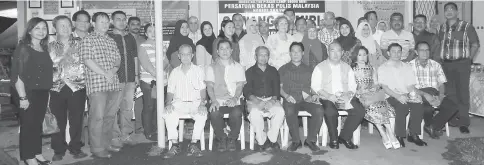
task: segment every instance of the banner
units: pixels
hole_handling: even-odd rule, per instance
[[[246,20],[249,18],[256,18],[259,22],[262,21],[269,23],[270,27],[270,34],[275,33],[274,21],[278,16],[283,15],[283,11],[288,8],[291,8],[295,10],[297,18],[302,17],[313,20],[319,28],[320,20],[324,19],[325,5],[324,1],[317,1],[295,0],[250,0],[228,1],[219,1],[219,8],[218,21],[220,24],[223,20],[223,18],[227,16],[231,18],[233,14],[240,13]]]
[[[154,21],[155,14],[153,1],[149,0],[137,1],[127,1],[119,0],[117,1],[82,1],[82,8],[91,14],[91,16],[96,12],[106,12],[109,16],[113,11],[121,10],[125,12],[128,18],[134,16],[139,17],[141,21],[142,28],[141,29],[142,33],[144,31],[143,26],[146,24]],[[169,41],[173,35],[175,27],[176,21],[183,19],[188,20],[188,1],[171,1],[163,0],[162,4],[163,6],[163,15],[163,41]],[[168,42],[164,42],[165,45]]]

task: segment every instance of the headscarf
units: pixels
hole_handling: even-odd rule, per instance
[[[255,49],[259,46],[260,46],[264,45],[264,40],[263,42],[262,36],[257,33],[257,29],[253,29],[256,31],[251,31],[252,29],[248,27],[252,26],[250,25],[255,25],[257,28],[257,21],[255,18],[251,18],[246,21],[247,32],[248,33],[243,36],[239,42],[240,50],[240,63],[244,66],[248,67],[246,66],[253,65],[255,62],[255,57],[254,59],[255,53]]]
[[[382,32],[384,32],[388,29],[388,25],[384,20],[380,20],[377,24],[376,29],[379,30],[379,27],[380,23],[384,23],[386,27],[385,26],[385,31]]]
[[[339,29],[341,29],[341,27],[341,26],[345,24],[349,26],[350,30],[350,32],[347,36],[343,36],[341,33],[341,30],[339,32],[340,32],[340,36],[336,39],[341,45],[342,47],[345,51],[349,51],[357,42],[357,38],[355,37],[355,33],[353,28],[351,24],[348,20],[341,20],[341,21],[339,24]]]
[[[255,33],[252,32],[250,28],[247,28],[247,34],[243,35],[245,36],[238,42],[244,42],[244,46],[245,45],[247,49],[248,47],[246,46],[252,45],[254,43],[258,43],[262,44],[265,42],[261,39],[263,38],[255,31]],[[251,18],[246,21],[246,27],[250,27],[248,26],[253,25],[257,26],[257,20],[255,18]]]
[[[368,50],[370,55],[371,54],[375,54],[376,52],[376,45],[370,25],[366,22],[363,22],[358,25],[355,35],[361,42],[363,46],[365,46]],[[364,37],[362,31],[364,26],[368,26],[369,29],[370,27],[369,33],[370,33],[368,37]]]
[[[326,58],[327,58],[327,54],[326,50],[323,50],[323,47],[326,48],[324,44],[316,37],[315,39],[309,39],[308,32],[306,32],[303,37],[302,42],[305,48],[303,58],[303,62],[308,65],[309,65],[309,58],[311,55],[311,54],[315,56],[318,61],[319,62],[323,61]],[[326,54],[326,57],[324,57],[323,56]]]
[[[180,20],[176,22],[174,34],[170,41],[166,54],[168,58],[168,60],[171,60],[171,57],[172,53],[178,51],[179,47],[184,44],[187,44],[191,46],[192,48],[193,53],[195,53],[195,46],[193,43],[192,39],[191,39],[187,36],[183,36],[180,32],[181,27],[183,23],[189,23],[185,20]]]
[[[197,47],[198,45],[202,45],[210,55],[212,55],[212,51],[213,43],[216,38],[214,33],[213,32],[213,27],[211,23],[207,21],[203,21],[200,27],[200,29],[202,33],[202,38],[196,43]],[[205,25],[210,25],[211,28],[212,26],[212,34],[211,36],[207,36],[203,33],[203,29]]]

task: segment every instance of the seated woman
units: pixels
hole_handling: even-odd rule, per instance
[[[355,32],[350,22],[346,20],[342,20],[339,24],[339,28],[340,36],[336,39],[341,45],[343,49],[343,54],[341,58],[341,60],[349,65],[355,61],[358,52],[356,51],[359,46],[361,46],[361,41],[357,38],[355,36]]]
[[[364,118],[375,125],[380,133],[382,137],[383,143],[386,149],[395,148],[395,149],[400,148],[400,144],[394,135],[393,131],[390,126],[390,118],[395,118],[395,111],[393,107],[385,100],[385,94],[381,87],[377,84],[376,75],[376,71],[372,66],[368,64],[368,50],[363,46],[359,48],[356,62],[351,65],[355,73],[355,77],[357,85],[357,90],[356,95],[357,97],[363,105],[366,111]]]

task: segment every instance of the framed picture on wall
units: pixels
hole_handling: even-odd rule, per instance
[[[74,0],[61,0],[61,8],[74,8]]]
[[[42,8],[42,4],[41,0],[29,0],[29,8]]]
[[[54,28],[52,20],[46,20],[48,27],[49,35],[55,35],[56,33],[55,28]]]

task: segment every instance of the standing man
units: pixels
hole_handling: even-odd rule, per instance
[[[279,149],[280,147],[277,141],[279,133],[279,130],[282,126],[285,114],[279,100],[280,92],[280,79],[278,71],[275,67],[268,65],[270,54],[269,49],[264,46],[258,46],[255,51],[257,63],[246,71],[247,83],[244,88],[244,94],[247,99],[248,97],[247,105],[247,109],[249,113],[248,117],[251,125],[255,129],[256,139],[260,148],[264,150]],[[271,126],[267,132],[264,132],[264,116],[271,118],[270,123]]]
[[[49,43],[50,55],[54,64],[54,79],[53,87],[50,92],[50,102],[49,104],[51,111],[56,117],[60,131],[58,133],[51,135],[51,146],[54,151],[54,155],[51,161],[57,161],[62,160],[65,154],[68,149],[75,159],[83,158],[87,156],[81,149],[81,135],[83,128],[83,121],[85,108],[86,96],[84,69],[86,67],[80,59],[79,49],[80,50],[81,39],[77,37],[75,39],[72,35],[72,23],[68,17],[63,15],[54,17],[53,24],[56,30],[57,41]],[[67,145],[65,135],[67,120],[69,120],[69,134],[71,138],[69,145]]]
[[[289,29],[288,34],[292,35],[296,34],[297,31],[296,30],[297,28],[295,24],[296,18],[295,14],[295,10],[291,8],[287,8],[289,9],[285,9],[283,13],[288,19],[289,27],[288,25]]]
[[[318,33],[318,37],[321,42],[327,47],[337,38],[341,35],[340,34],[339,31],[335,29],[335,21],[335,16],[333,12],[328,11],[328,12],[325,13],[324,18],[320,24],[322,25],[321,29]],[[336,27],[336,28],[340,28],[338,27]]]
[[[259,31],[260,34],[263,40],[264,44],[267,42],[269,34],[269,24],[267,22],[263,21],[259,21],[258,25]]]
[[[134,131],[134,124],[131,120],[133,117],[134,94],[137,84],[139,81],[139,77],[137,53],[137,44],[133,35],[125,31],[127,24],[126,14],[122,11],[114,11],[111,16],[114,27],[113,32],[107,34],[115,41],[121,57],[121,64],[119,69],[117,72],[119,79],[121,91],[121,96],[119,97],[120,107],[119,116],[117,119],[120,121],[115,123],[113,145],[119,149],[122,148],[123,144],[134,144],[134,142],[130,136]]]
[[[243,67],[240,64],[233,60],[231,55],[233,50],[230,41],[223,39],[218,43],[217,47],[220,58],[218,59],[208,67],[206,74],[206,81],[208,93],[211,99],[210,112],[210,119],[214,130],[215,136],[218,141],[218,151],[223,152],[227,150],[232,151],[236,151],[236,142],[238,138],[242,122],[243,110],[244,108],[241,104],[241,99],[244,85],[246,81]],[[226,125],[223,116],[225,114],[229,114],[228,124],[231,130],[227,137],[223,129],[227,126]],[[245,143],[242,140],[241,143]]]
[[[378,33],[377,29],[378,17],[376,11],[369,11],[364,14],[364,19],[366,19],[366,20],[370,25],[371,30],[374,38],[376,39],[374,40],[378,40],[381,38],[375,38],[375,34]],[[357,27],[359,25],[358,23]]]
[[[193,42],[196,46],[196,44],[202,37],[201,31],[200,30],[199,21],[197,17],[195,16],[191,16],[188,20],[189,29],[189,33],[188,37],[191,39],[192,39]]]
[[[284,99],[283,106],[285,111],[287,124],[292,138],[292,142],[288,148],[289,151],[294,151],[302,147],[299,132],[298,111],[306,111],[311,114],[308,125],[308,136],[304,143],[304,145],[308,147],[313,151],[317,151],[321,149],[316,145],[317,135],[321,127],[323,119],[323,111],[322,106],[314,103],[320,98],[316,95],[312,95],[311,90],[311,80],[312,68],[302,62],[302,58],[304,50],[303,44],[299,42],[293,42],[290,47],[291,61],[280,68],[279,72],[281,79],[281,95]]]
[[[110,23],[109,16],[103,12],[98,12],[93,15],[92,20],[94,23],[94,31],[87,36],[82,41],[80,50],[81,58],[86,66],[84,70],[86,78],[86,86],[88,98],[90,100],[89,115],[89,138],[91,150],[93,156],[103,158],[110,158],[112,155],[107,151],[117,151],[118,149],[111,146],[111,141],[113,138],[113,131],[116,115],[119,109],[119,103],[118,99],[120,94],[119,81],[117,73],[120,66],[121,60],[119,50],[114,40],[107,35]]]
[[[427,17],[424,15],[421,14],[414,16],[413,25],[413,34],[415,42],[418,43],[423,41],[429,44],[431,44],[429,48],[430,52],[429,51],[430,59],[436,60],[440,59],[440,43],[436,34],[431,33],[426,30],[427,28]]]
[[[380,40],[381,46],[380,44],[380,49],[382,49],[382,53],[385,58],[389,59],[391,57],[386,53],[390,51],[387,49],[391,43],[398,43],[402,48],[401,60],[404,62],[408,62],[412,60],[415,56],[414,55],[414,47],[415,43],[413,35],[409,32],[404,30],[404,24],[403,26],[404,20],[403,22],[404,18],[401,13],[393,13],[390,17],[390,22],[391,30],[389,30],[383,33]]]
[[[191,62],[194,55],[192,51],[192,46],[185,44],[180,46],[178,56],[182,64],[175,68],[174,68],[169,77],[168,82],[167,96],[166,100],[167,104],[163,116],[165,120],[168,138],[173,144],[169,151],[165,154],[164,158],[171,158],[180,153],[181,151],[181,147],[178,143],[178,132],[177,128],[179,124],[180,117],[188,115],[195,121],[192,137],[188,149],[188,155],[191,156],[199,157],[203,156],[200,149],[197,144],[203,134],[203,129],[204,129],[207,117],[206,98],[206,86],[204,82],[204,70]]]
[[[466,134],[470,133],[468,128],[470,124],[469,112],[470,104],[469,84],[470,82],[470,66],[473,60],[476,56],[480,46],[478,37],[474,27],[469,23],[458,19],[458,9],[456,3],[450,2],[444,5],[444,11],[447,22],[440,27],[439,38],[441,42],[440,56],[443,62],[443,69],[448,81],[446,85],[446,90],[447,94],[454,102],[458,104],[458,113],[449,123],[450,125],[459,126],[460,128],[460,132]]]
[[[427,95],[416,88],[417,82],[417,78],[410,65],[401,61],[402,51],[402,47],[397,43],[393,43],[388,46],[388,54],[390,55],[390,59],[381,65],[378,70],[378,80],[386,94],[387,100],[395,109],[395,133],[399,142],[402,147],[405,147],[404,138],[407,137],[407,125],[406,118],[409,113],[410,108],[410,123],[408,123],[408,142],[412,142],[419,146],[428,145],[417,136],[421,134],[421,124],[424,112],[421,98],[417,95]]]
[[[329,45],[329,59],[318,64],[314,69],[311,80],[311,86],[312,90],[317,92],[324,110],[325,116],[325,120],[327,125],[330,138],[329,146],[333,149],[339,149],[339,143],[344,144],[347,149],[356,149],[359,147],[351,141],[354,131],[358,128],[365,114],[365,110],[363,106],[355,96],[357,86],[353,70],[349,65],[341,61],[341,57],[343,53],[343,50],[339,42],[335,41]],[[337,132],[338,122],[339,110],[347,110],[348,116],[338,137],[338,130]]]
[[[417,58],[409,62],[413,70],[417,77],[417,83],[416,88],[422,91],[422,96],[425,126],[424,128],[431,138],[438,139],[441,134],[441,130],[444,126],[446,122],[450,120],[452,116],[454,116],[457,111],[457,104],[448,98],[450,97],[445,97],[445,88],[444,84],[447,80],[440,64],[430,58],[430,45],[425,41],[421,41],[416,43]],[[439,113],[434,117],[435,107],[440,107]]]
[[[236,35],[237,41],[237,42],[247,33],[244,29],[244,25],[245,21],[243,17],[240,13],[235,13],[237,14],[233,14],[232,19],[235,25],[235,31],[234,35]]]
[[[141,27],[141,21],[139,17],[130,17],[128,20],[128,31],[136,40],[137,45],[139,45],[145,41],[147,41],[146,40],[145,36],[142,35],[140,31]]]
[[[296,21],[296,30],[298,31],[294,32],[293,37],[296,42],[301,42],[304,36],[307,31],[307,23],[305,18],[303,17],[299,17]]]
[[[86,11],[85,10],[81,10],[76,12],[75,12],[72,17],[72,21],[74,22],[74,27],[75,29],[72,36],[77,37],[83,38],[89,34],[89,28],[91,27],[91,23],[90,22],[91,18],[90,14]]]

